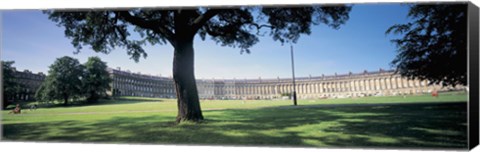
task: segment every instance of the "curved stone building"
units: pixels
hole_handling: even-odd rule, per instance
[[[457,90],[465,89],[465,86],[449,87],[443,87],[439,85],[428,85],[429,81],[409,80],[400,76],[392,71],[387,71],[380,69],[379,71],[369,72],[365,71],[361,73],[351,73],[339,75],[320,76],[310,77],[296,77],[296,83],[297,99],[304,99],[335,98],[341,98],[371,96],[386,96],[428,93],[434,90],[442,91]],[[292,78],[279,78],[267,79],[259,78],[257,79],[197,79],[197,87],[200,99],[278,99],[287,98],[293,91]],[[113,80],[109,94],[115,96],[132,96],[147,97],[170,98],[176,98],[174,83],[172,77],[165,77],[149,75],[116,69],[109,68],[108,70]],[[17,82],[23,86],[21,91],[14,98],[17,100],[33,100],[35,93],[46,77],[43,73],[36,74],[26,70],[22,72],[15,70],[14,76]]]
[[[428,93],[434,90],[442,91],[443,90],[460,90],[465,87],[459,86],[454,88],[450,87],[442,87],[438,85],[428,85],[429,81],[409,80],[400,76],[392,71],[387,71],[380,69],[379,71],[371,72],[353,73],[338,75],[307,77],[300,77],[296,78],[296,84],[297,98],[302,99],[333,98],[340,98],[370,96],[384,96],[413,94]],[[293,90],[292,78],[283,78],[265,79],[259,78],[257,79],[224,79],[220,80],[212,79],[197,79],[197,86],[200,99],[277,99],[282,98],[282,95],[289,95]],[[118,69],[109,69],[113,79],[111,93],[116,96],[132,96],[151,97],[172,98],[176,97],[172,78],[168,77],[153,76],[125,71]]]

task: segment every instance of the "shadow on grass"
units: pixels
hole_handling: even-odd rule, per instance
[[[84,105],[101,105],[118,104],[128,104],[137,103],[154,102],[165,102],[165,100],[163,99],[157,99],[153,100],[149,99],[131,99],[117,98],[113,98],[115,99],[111,99],[107,100],[103,99],[96,103],[86,104]]]
[[[408,104],[385,106],[365,106],[298,108],[271,108],[240,110],[220,110],[204,112],[207,120],[198,124],[191,124],[187,123],[178,125],[173,124],[174,117],[168,117],[155,115],[140,117],[113,117],[109,120],[90,122],[72,121],[8,124],[3,126],[4,140],[27,141],[93,142],[112,143],[179,144],[238,145],[305,147],[376,147],[415,148],[467,148],[466,103],[451,103]]]
[[[42,103],[39,104],[39,108],[47,108],[45,109],[52,108],[60,108],[79,107],[93,106],[104,105],[113,105],[126,104],[130,104],[150,102],[164,102],[167,100],[159,99],[152,100],[150,99],[131,99],[119,98],[115,98],[113,99],[101,99],[97,102],[92,103],[88,103],[88,102],[83,100],[79,101],[75,101],[71,102],[67,105],[62,104]],[[28,106],[23,106],[25,110]]]

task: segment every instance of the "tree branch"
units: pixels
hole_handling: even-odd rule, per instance
[[[259,35],[260,31],[260,29],[264,27],[272,29],[275,28],[273,26],[264,24],[260,25],[256,23],[249,23],[250,25],[248,26],[253,26],[257,29],[257,33],[255,34]]]
[[[206,22],[212,18],[216,15],[222,11],[219,9],[208,9],[204,14],[199,16],[193,21],[193,26],[192,24],[193,30],[196,33],[202,26],[206,24]]]
[[[157,33],[162,35],[164,37],[173,45],[175,44],[174,35],[174,34],[172,31],[165,27],[160,24],[159,22],[151,21],[143,20],[145,19],[136,16],[132,16],[128,11],[118,11],[117,14],[126,21],[132,24],[142,28],[149,29]]]
[[[255,23],[250,23],[250,26],[254,26],[258,29],[256,30],[259,30],[264,27],[272,29],[273,27],[274,26],[264,24],[260,25]]]

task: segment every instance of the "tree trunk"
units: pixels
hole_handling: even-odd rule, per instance
[[[202,113],[200,106],[194,73],[194,55],[193,42],[194,36],[196,32],[190,24],[191,20],[190,19],[195,16],[195,12],[191,10],[178,10],[174,12],[174,30],[175,32],[174,37],[171,42],[174,48],[173,71],[173,76],[176,92],[177,100],[178,114],[176,120],[177,124],[183,121],[191,121],[196,122],[200,121],[204,119]]]
[[[178,114],[176,120],[177,124],[183,121],[192,121],[196,122],[200,121],[204,119],[201,111],[197,88],[194,73],[194,58],[193,39],[186,38],[178,41],[175,46],[173,64],[173,77],[176,91],[178,108]]]
[[[95,91],[91,91],[88,97],[87,98],[87,102],[90,103],[96,103],[98,101],[99,97]]]
[[[68,95],[64,95],[64,105],[66,106],[68,103],[68,97],[69,99]]]

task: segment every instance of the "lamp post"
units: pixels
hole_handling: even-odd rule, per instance
[[[297,98],[296,93],[295,80],[294,65],[293,49],[293,47],[291,44],[291,55],[292,69],[293,85],[293,102],[294,106],[297,106]]]

